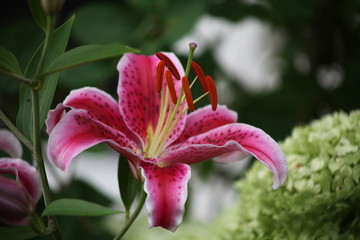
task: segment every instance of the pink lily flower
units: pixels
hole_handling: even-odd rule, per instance
[[[31,216],[35,209],[37,203],[41,196],[40,184],[39,177],[35,168],[25,161],[20,159],[22,152],[21,144],[13,134],[6,130],[0,130],[0,150],[7,152],[12,158],[0,158],[0,225],[19,226],[23,226],[28,225],[31,221]]]
[[[287,172],[287,166],[284,154],[277,143],[262,130],[246,124],[237,123],[237,114],[225,106],[217,105],[216,89],[211,77],[205,75],[198,65],[192,61],[192,66],[205,91],[210,97],[211,105],[201,108],[187,115],[187,110],[193,111],[194,105],[201,97],[193,101],[188,81],[189,71],[185,72],[177,57],[172,53],[159,53],[150,56],[127,54],[122,57],[117,67],[120,74],[118,89],[118,102],[108,94],[96,88],[87,87],[71,91],[64,101],[49,113],[46,123],[49,136],[48,149],[48,157],[52,164],[65,171],[74,157],[86,149],[101,142],[106,142],[114,149],[127,158],[136,178],[144,182],[144,189],[147,194],[146,205],[149,213],[148,217],[150,228],[159,226],[172,231],[176,230],[182,220],[187,193],[187,183],[190,178],[191,170],[189,165],[211,159],[221,162],[235,161],[232,153],[240,153],[241,157],[253,156],[262,162],[273,172],[274,180],[273,189],[279,188],[285,180]]]

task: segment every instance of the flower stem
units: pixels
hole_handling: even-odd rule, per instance
[[[33,122],[33,143],[34,145],[33,156],[36,162],[36,167],[38,172],[40,176],[41,184],[45,206],[49,205],[51,201],[50,194],[51,193],[49,185],[45,168],[44,161],[42,154],[41,139],[40,114],[39,107],[39,91],[35,89],[32,89],[31,94],[32,100]],[[48,228],[53,230],[54,239],[58,240],[62,239],[55,216],[49,216],[48,221]]]
[[[48,50],[51,39],[54,26],[54,16],[47,16],[47,26],[43,48],[41,54],[40,59],[37,66],[35,77],[33,80],[33,87],[31,90],[32,105],[33,119],[33,143],[34,145],[33,156],[36,162],[36,167],[40,176],[41,184],[45,206],[46,207],[50,204],[51,200],[50,196],[51,192],[47,178],[44,161],[42,153],[41,140],[40,110],[39,95],[39,91],[42,85],[41,83],[41,79],[38,77],[42,70]],[[62,239],[58,224],[55,216],[48,216],[48,225],[47,230],[52,231],[54,239],[58,240]]]
[[[38,91],[33,89],[31,93],[32,99],[33,121],[33,137],[34,149],[33,154],[36,161],[36,165],[41,178],[41,182],[43,190],[44,200],[46,207],[50,202],[50,190],[47,179],[44,162],[43,160],[41,142],[40,130],[39,111],[39,93]]]
[[[120,240],[125,234],[129,229],[135,220],[138,216],[145,202],[147,195],[143,189],[143,186],[141,186],[141,192],[137,207],[136,208],[135,210],[124,226],[121,231],[113,240]]]
[[[30,151],[33,151],[33,145],[30,140],[27,139],[22,133],[11,121],[0,108],[0,118],[4,123],[12,132]]]
[[[37,66],[34,82],[33,84],[40,80],[38,77],[43,69],[43,67],[47,53],[51,39],[52,35],[54,29],[55,21],[53,16],[47,16],[47,26],[45,35],[45,39],[41,54],[40,59]],[[41,83],[40,86],[42,85]]]

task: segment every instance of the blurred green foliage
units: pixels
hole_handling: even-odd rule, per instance
[[[222,1],[218,4],[212,4],[209,9],[210,14],[230,19],[234,21],[240,21],[249,16],[253,16],[270,24],[284,33],[285,40],[281,48],[280,57],[285,63],[281,73],[282,86],[279,90],[271,93],[256,95],[247,94],[237,106],[241,119],[264,129],[277,139],[282,139],[288,134],[291,128],[300,123],[307,122],[326,113],[341,109],[347,111],[359,108],[360,104],[358,92],[360,88],[359,74],[360,62],[360,23],[358,19],[360,12],[360,2],[355,0],[338,1],[330,0],[307,0],[303,1],[297,0],[280,1],[276,0],[265,0],[252,3],[245,1]],[[322,89],[317,82],[317,74],[322,67],[335,67],[342,73],[343,82],[337,89]],[[309,71],[304,71],[296,66],[297,58],[301,55],[309,60]]]
[[[71,217],[61,216],[63,217],[58,217],[59,223],[61,227],[62,233],[64,239],[111,239],[112,235],[107,231],[104,225],[104,217]],[[79,180],[71,181],[71,185],[65,186],[61,192],[56,195],[56,199],[69,198],[80,199],[100,204],[104,206],[111,207],[112,201],[107,197],[100,193],[99,190],[94,188],[87,183],[83,181]]]
[[[229,106],[239,112],[239,120],[261,127],[276,139],[283,139],[296,124],[309,121],[326,113],[341,109],[346,111],[359,108],[358,91],[360,87],[360,48],[359,21],[357,17],[360,12],[360,1],[352,0],[341,1],[329,0],[307,1],[293,0],[284,1],[266,0],[252,2],[236,0],[212,1],[202,0],[198,1],[140,0],[126,0],[90,1],[79,0],[66,2],[63,11],[58,15],[59,23],[75,13],[76,18],[72,32],[70,48],[84,44],[121,42],[130,46],[141,49],[144,54],[151,54],[160,50],[171,50],[171,45],[191,30],[198,19],[206,14],[234,21],[240,21],[248,17],[255,17],[282,31],[285,37],[279,57],[283,60],[284,66],[281,71],[281,88],[274,92],[255,94],[247,92],[231,80],[217,65],[211,48],[197,60],[208,74],[220,73],[228,79],[234,92],[240,97]],[[18,58],[23,69],[31,54],[42,39],[42,33],[32,20],[27,4],[23,2],[6,2],[1,7],[0,44],[10,49]],[[53,105],[61,101],[71,89],[89,85],[101,88],[116,96],[117,72],[115,68],[117,59],[100,62],[63,72],[60,77],[60,82]],[[2,75],[0,75],[0,106],[13,120],[16,116],[18,83]],[[336,67],[342,73],[343,83],[335,89],[323,89],[317,82],[317,73],[323,66]],[[308,71],[303,71],[295,65],[299,55],[305,56],[309,60],[310,66]]]
[[[105,225],[105,217],[90,217],[80,216],[76,217],[70,216],[58,216],[57,219],[61,228],[61,232],[64,239],[70,239],[68,240],[77,239],[86,239],[90,240],[105,239],[112,239],[112,234],[110,234]],[[67,184],[61,187],[61,191],[54,194],[53,199],[61,199],[66,198],[79,199],[99,204],[103,206],[112,207],[114,203],[109,198],[87,183],[81,180],[72,180],[71,184]],[[52,236],[48,236],[40,237],[39,236],[33,239],[38,239],[45,240],[49,239],[53,239]],[[44,209],[44,206],[38,206],[38,209]]]

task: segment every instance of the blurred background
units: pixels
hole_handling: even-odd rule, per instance
[[[194,58],[203,68],[207,75],[213,75],[218,88],[219,102],[238,112],[238,121],[250,124],[263,129],[279,142],[288,136],[294,126],[304,124],[325,114],[341,110],[347,112],[360,107],[360,1],[353,0],[172,0],[66,0],[63,10],[58,16],[59,25],[72,15],[76,16],[68,49],[85,44],[119,42],[139,49],[145,54],[153,54],[158,51],[175,51],[184,65],[187,58],[188,44],[192,40],[199,44]],[[51,170],[50,178],[58,197],[78,198],[121,207],[116,182],[117,154],[101,145],[81,155],[67,175]],[[193,166],[194,170],[185,220],[196,218],[199,222],[215,218],[217,210],[231,204],[236,196],[232,189],[232,182],[242,176],[250,160],[237,164],[222,166],[209,162]],[[41,30],[32,19],[26,1],[4,1],[0,9],[0,45],[10,49],[18,58],[23,69],[44,37]],[[88,86],[98,87],[116,97],[116,91],[118,74],[115,67],[119,59],[112,59],[91,64],[61,73],[53,105],[61,102],[72,89]],[[94,232],[94,227],[103,222],[101,218],[64,218],[62,224],[67,239],[74,239],[78,236],[85,236],[89,239],[102,239],[110,234],[107,227]],[[15,122],[18,107],[19,82],[0,74],[0,108]],[[193,95],[200,96],[201,88],[194,90]],[[207,101],[201,101],[198,106],[207,104]],[[143,230],[148,231],[144,222]],[[78,222],[83,227],[77,228]]]

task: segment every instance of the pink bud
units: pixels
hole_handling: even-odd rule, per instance
[[[21,226],[28,225],[31,221],[31,216],[41,195],[40,184],[36,169],[25,161],[21,159],[1,158],[0,163],[0,225]]]

